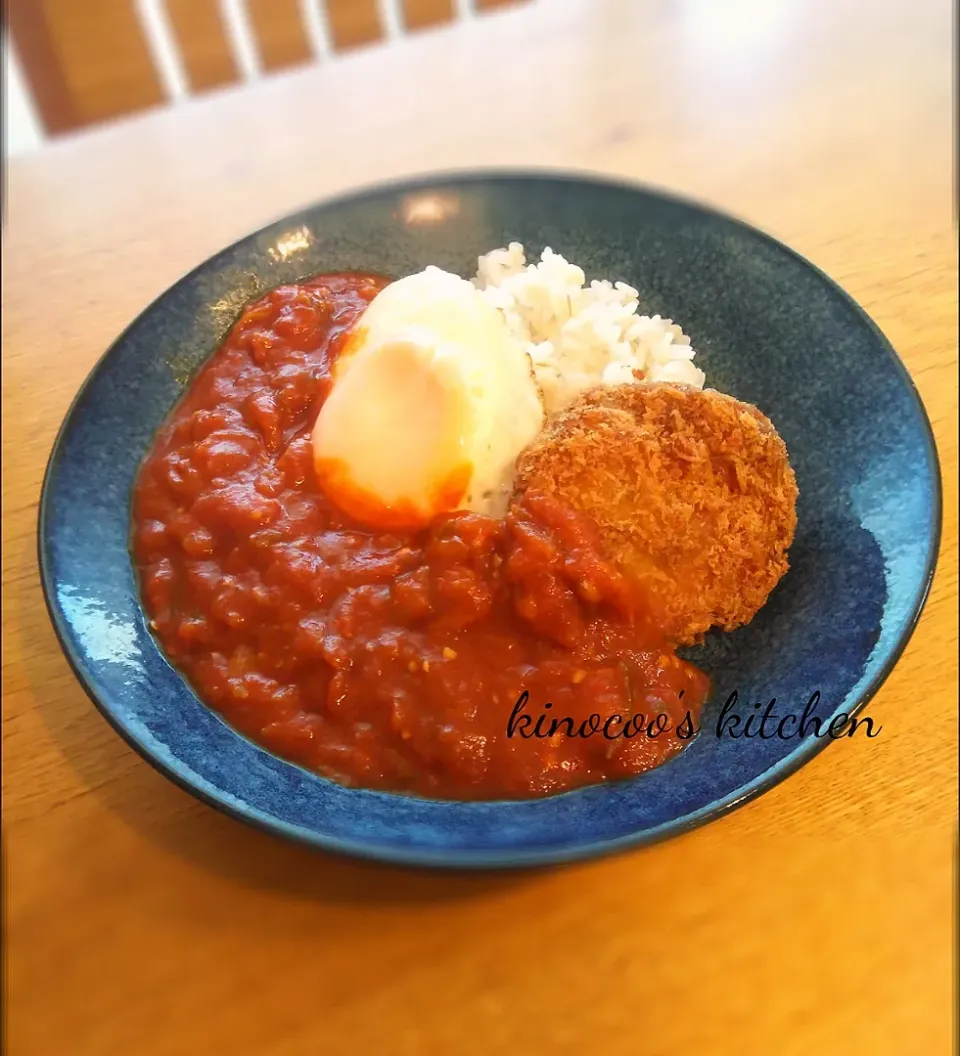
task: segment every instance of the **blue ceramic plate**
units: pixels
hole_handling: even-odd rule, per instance
[[[764,234],[707,208],[639,187],[573,175],[485,173],[439,176],[381,187],[309,208],[236,243],[185,277],[143,312],[102,358],[76,398],[52,451],[40,503],[39,564],[52,620],[76,674],[107,721],[154,766],[202,800],[242,820],[318,847],[396,862],[463,867],[514,866],[577,859],[662,839],[719,816],[782,780],[830,742],[808,725],[807,737],[733,737],[716,729],[722,706],[735,689],[741,721],[775,696],[778,714],[798,714],[818,691],[815,713],[824,721],[862,709],[888,675],[912,632],[931,583],[941,520],[940,474],[929,422],[909,376],[883,335],[852,299],[809,263]],[[661,768],[627,781],[526,802],[443,802],[341,787],[266,753],[239,735],[202,704],[160,653],[145,624],[128,548],[129,498],[138,465],[193,370],[216,349],[245,303],[278,284],[333,270],[358,269],[400,276],[433,264],[469,277],[479,253],[518,239],[532,252],[549,245],[597,276],[637,286],[647,311],[678,319],[690,336],[711,386],[759,406],[774,421],[788,446],[801,493],[791,569],[752,624],[730,635],[717,634],[688,654],[714,678],[717,689],[698,737]]]

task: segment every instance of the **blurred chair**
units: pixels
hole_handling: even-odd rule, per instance
[[[310,62],[328,60],[345,51],[477,14],[524,0],[7,0],[4,6],[4,31],[12,41],[17,71],[22,74],[43,134],[51,136],[230,85]]]

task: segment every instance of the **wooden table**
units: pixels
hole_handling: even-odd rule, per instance
[[[17,160],[8,169],[3,279],[3,761],[8,1039],[12,1056],[385,1054],[675,1054],[946,1054],[950,1042],[953,873],[957,828],[957,254],[952,212],[951,20],[948,0],[768,0],[761,2],[554,0],[405,42],[181,109],[129,121]],[[909,365],[935,427],[946,487],[942,558],[931,597],[908,650],[870,708],[883,734],[836,744],[762,799],[699,831],[647,850],[569,868],[512,875],[434,875],[338,860],[275,841],[199,805],[136,757],[98,716],[69,672],[44,612],[33,551],[38,490],[51,441],[75,391],[106,345],[142,307],[198,261],[260,224],[331,192],[416,170],[505,163],[584,167],[637,178],[713,201],[782,238],[831,274],[870,312]]]

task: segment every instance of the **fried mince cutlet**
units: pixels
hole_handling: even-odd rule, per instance
[[[752,620],[788,567],[787,552],[795,534],[797,486],[784,443],[769,420],[755,408],[716,391],[663,383],[602,387],[589,391],[553,419],[518,461],[515,497],[529,490],[551,493],[596,520],[609,558],[640,583],[667,636],[678,644],[694,644],[714,625],[729,631]]]

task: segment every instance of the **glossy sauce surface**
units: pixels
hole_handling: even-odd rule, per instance
[[[315,482],[310,431],[330,385],[330,369],[351,325],[388,279],[349,273],[278,288],[248,307],[162,428],[135,486],[132,544],[148,618],[166,653],[204,700],[235,727],[271,751],[344,783],[449,798],[509,798],[549,794],[650,769],[679,749],[708,692],[707,677],[675,655],[647,619],[634,587],[603,559],[591,522],[545,495],[528,495],[502,522],[466,512],[443,516],[420,532],[367,531],[325,497]]]

